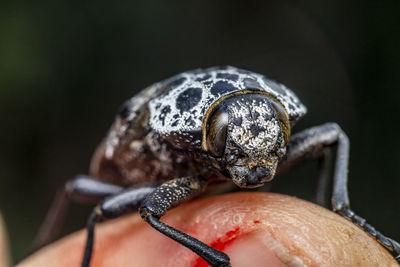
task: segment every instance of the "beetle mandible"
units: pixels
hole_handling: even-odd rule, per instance
[[[94,154],[90,169],[90,176],[79,175],[64,186],[51,207],[33,246],[38,249],[51,241],[56,234],[57,226],[62,219],[68,200],[100,202],[89,217],[87,241],[82,266],[89,266],[92,252],[94,228],[98,221],[117,217],[139,210],[141,217],[154,228],[195,252],[212,266],[231,266],[227,255],[159,221],[167,210],[202,192],[207,185],[220,180],[232,180],[234,184],[242,188],[258,187],[273,179],[276,172],[290,167],[294,164],[309,157],[324,157],[326,149],[337,144],[337,150],[332,197],[332,204],[334,211],[353,221],[385,247],[400,261],[400,245],[395,241],[381,234],[350,209],[347,188],[347,175],[349,151],[349,141],[346,135],[336,123],[328,123],[305,130],[291,136],[291,129],[306,112],[306,108],[292,91],[283,85],[271,80],[260,74],[228,66],[188,71],[150,86],[126,102],[117,116],[107,136]],[[321,171],[320,179],[327,176],[328,167]]]

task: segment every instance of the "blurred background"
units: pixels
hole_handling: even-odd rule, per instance
[[[40,1],[1,1],[0,9],[0,208],[8,228],[14,263],[21,259],[29,246],[58,187],[78,173],[87,173],[92,152],[106,133],[121,103],[146,86],[177,73],[194,68],[228,64],[261,73],[292,88],[307,106],[309,112],[293,131],[330,121],[338,122],[349,135],[351,142],[349,185],[352,208],[383,233],[400,241],[400,203],[399,192],[400,140],[397,136],[400,120],[400,52],[399,1],[319,1],[315,0],[305,1],[121,1],[117,2],[97,1]],[[311,200],[315,190],[317,174],[316,163],[311,161],[275,180],[272,190]],[[91,208],[73,204],[70,209],[64,234],[83,227]]]

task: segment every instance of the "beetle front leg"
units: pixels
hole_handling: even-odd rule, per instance
[[[211,247],[196,239],[178,230],[159,221],[160,217],[164,215],[168,209],[181,203],[187,200],[196,194],[201,192],[206,185],[206,181],[196,177],[185,177],[168,181],[164,183],[150,194],[143,203],[140,208],[140,214],[144,220],[150,224],[155,229],[186,247],[190,249],[201,257],[212,266],[230,266],[230,258],[224,253]]]
[[[116,218],[121,216],[132,212],[136,212],[142,202],[155,188],[154,186],[143,186],[125,190],[115,195],[109,197],[105,199],[102,203],[95,207],[90,216],[87,225],[87,239],[83,258],[81,266],[84,267],[89,267],[91,259],[94,240],[94,231],[96,223],[97,223],[103,220]]]
[[[393,254],[396,260],[400,262],[400,244],[393,240],[384,236],[362,218],[354,213],[350,208],[347,185],[347,179],[349,155],[349,141],[346,135],[336,123],[327,123],[322,125],[305,130],[295,135],[290,139],[287,150],[287,153],[280,163],[280,169],[286,169],[294,164],[311,156],[316,155],[327,147],[337,144],[337,151],[333,182],[332,205],[334,211],[347,218],[363,229]]]
[[[103,182],[84,175],[77,175],[74,179],[67,182],[57,193],[52,205],[46,215],[45,219],[42,224],[36,237],[35,238],[30,251],[32,252],[51,242],[57,235],[61,228],[63,219],[67,210],[68,204],[70,200],[78,202],[87,202],[94,203],[98,202],[107,196],[116,194],[124,189],[119,186]]]

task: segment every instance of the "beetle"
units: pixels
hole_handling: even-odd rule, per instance
[[[291,135],[291,129],[306,112],[306,108],[292,91],[283,85],[256,73],[229,66],[193,70],[179,74],[161,82],[152,85],[124,103],[107,136],[95,151],[90,168],[90,176],[79,175],[67,183],[58,194],[39,232],[34,247],[39,248],[51,241],[55,236],[69,200],[99,202],[89,217],[87,241],[82,266],[90,266],[95,225],[99,221],[118,217],[139,210],[141,217],[155,229],[195,252],[212,266],[231,266],[227,255],[176,229],[159,221],[168,210],[202,192],[206,186],[218,181],[231,180],[240,188],[259,187],[273,179],[276,173],[289,168],[300,161],[312,157],[326,158],[330,147],[337,145],[337,153],[333,180],[332,206],[334,211],[349,219],[362,228],[392,253],[396,260],[400,261],[400,244],[381,234],[350,209],[347,187],[347,175],[349,151],[349,139],[336,123],[326,123]],[[328,168],[324,167],[320,173],[321,185],[327,176]],[[316,202],[322,202],[320,195]]]

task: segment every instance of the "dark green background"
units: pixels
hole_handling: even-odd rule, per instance
[[[400,143],[397,132],[399,121],[400,52],[399,1],[218,1],[151,1],[140,1],[1,1],[0,11],[0,208],[5,218],[9,232],[14,261],[21,259],[41,221],[57,188],[77,173],[86,173],[93,149],[106,132],[120,104],[145,86],[179,72],[193,68],[228,64],[262,73],[291,87],[309,108],[309,113],[296,128],[300,129],[328,121],[337,121],[349,135],[351,142],[350,180],[349,184],[352,207],[385,234],[400,240],[399,155]],[[315,186],[316,174],[315,163],[311,162],[276,180],[272,190],[310,199]],[[89,209],[73,204],[64,233],[84,226]]]

